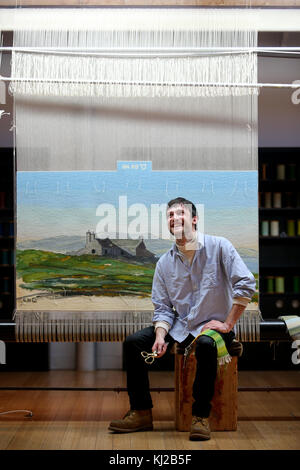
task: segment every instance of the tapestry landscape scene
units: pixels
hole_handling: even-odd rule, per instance
[[[232,242],[249,268],[258,280],[258,230],[257,197],[257,171],[152,171],[151,162],[119,162],[117,170],[113,172],[90,171],[50,172],[17,172],[17,310],[69,310],[90,311],[113,310],[152,310],[151,291],[155,265],[160,256],[170,248],[174,242],[167,230],[165,218],[166,202],[178,196],[182,196],[196,203],[200,217],[199,230],[212,235],[224,236]],[[257,302],[257,294],[252,301]]]

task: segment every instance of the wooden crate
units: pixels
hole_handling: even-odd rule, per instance
[[[235,431],[237,427],[237,357],[232,357],[231,362],[219,368],[215,384],[215,390],[211,412],[209,419],[211,431]],[[196,369],[196,359],[193,352],[186,361],[185,368],[183,368],[183,353],[175,352],[175,424],[176,430],[183,431],[190,431],[192,416],[192,402],[193,404],[192,390]]]

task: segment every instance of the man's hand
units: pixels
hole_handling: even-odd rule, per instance
[[[225,322],[221,322],[216,320],[212,320],[205,324],[204,326],[201,330],[202,333],[204,330],[211,329],[218,331],[222,333],[228,333],[231,329],[229,325]]]
[[[156,330],[156,338],[152,348],[152,352],[156,351],[157,353],[157,357],[162,357],[165,353],[167,349],[168,344],[166,342],[165,344],[165,339],[166,333],[167,333],[165,329],[161,327],[158,327]]]

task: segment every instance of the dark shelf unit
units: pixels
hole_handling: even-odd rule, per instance
[[[260,257],[259,261],[260,273],[260,307],[263,318],[277,318],[282,315],[300,315],[300,148],[259,148],[259,157],[259,247]]]
[[[0,256],[0,323],[8,325],[13,322],[13,316],[16,304],[16,287],[15,278],[16,274],[15,259],[15,239],[16,229],[15,218],[16,214],[15,207],[15,160],[13,148],[0,148]],[[13,336],[10,341],[6,341],[6,364],[0,364],[0,371],[44,370],[48,370],[48,344],[15,343]],[[9,328],[11,334],[12,328]],[[0,340],[4,338],[0,336]]]
[[[14,211],[15,177],[14,152],[12,148],[1,148],[0,151],[0,225],[0,319],[11,321],[15,307],[16,294],[15,289],[15,209]]]

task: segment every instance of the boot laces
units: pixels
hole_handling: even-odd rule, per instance
[[[207,426],[207,418],[197,416],[193,416],[193,424],[195,424],[199,422],[203,425],[206,426]]]
[[[123,418],[123,419],[127,419],[126,418],[131,416],[135,413],[134,412],[133,410],[128,410],[130,411],[127,411]]]

